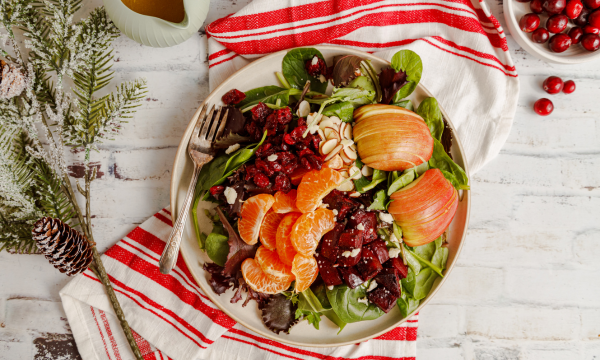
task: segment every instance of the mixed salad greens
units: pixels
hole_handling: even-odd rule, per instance
[[[419,56],[410,50],[401,50],[393,56],[390,66],[378,72],[367,59],[351,55],[335,57],[330,67],[319,50],[312,48],[298,48],[289,51],[283,60],[281,72],[275,72],[280,84],[253,89],[243,92],[233,89],[222,98],[229,108],[225,131],[215,144],[216,157],[203,168],[197,184],[192,212],[193,220],[198,218],[197,209],[200,201],[210,201],[218,204],[214,212],[204,211],[214,226],[208,235],[194,222],[199,245],[214,262],[205,264],[213,291],[219,295],[230,289],[236,290],[231,302],[241,301],[243,292],[247,294],[244,306],[251,300],[257,301],[265,325],[274,332],[287,331],[300,320],[305,319],[318,330],[322,315],[338,326],[340,331],[349,323],[377,319],[391,309],[372,295],[379,285],[380,297],[392,296],[403,318],[410,316],[430,291],[436,279],[443,276],[448,256],[445,229],[440,229],[441,236],[421,246],[408,246],[403,240],[403,232],[397,221],[386,221],[393,194],[412,185],[430,169],[438,169],[456,190],[468,190],[468,179],[464,170],[451,159],[452,134],[443,117],[435,98],[426,98],[417,107],[407,98],[415,90],[422,76],[423,65]],[[342,228],[357,214],[374,214],[376,235],[370,241],[382,243],[385,254],[373,245],[363,245],[379,257],[380,272],[367,279],[360,279],[364,273],[353,272],[359,282],[351,281],[337,264],[332,267],[339,278],[345,278],[341,284],[329,285],[323,271],[307,289],[298,294],[293,283],[288,289],[277,294],[264,294],[247,282],[241,268],[244,261],[255,256],[260,243],[252,244],[242,237],[238,228],[244,204],[250,198],[259,194],[288,193],[295,190],[304,173],[327,167],[333,157],[318,152],[327,139],[318,124],[328,118],[342,130],[344,123],[353,126],[355,110],[368,104],[389,104],[416,112],[424,121],[434,141],[430,159],[402,171],[385,171],[371,168],[359,158],[360,147],[347,140],[343,148],[348,151],[339,170],[347,180],[323,199],[324,206],[335,211],[336,219]],[[381,276],[385,272],[395,281],[400,295],[393,296]],[[321,243],[315,257],[324,258]],[[283,152],[291,153],[290,157],[282,160]],[[280,160],[269,162],[274,155]],[[359,222],[358,228],[368,230]],[[327,91],[329,84],[333,85],[331,92]]]

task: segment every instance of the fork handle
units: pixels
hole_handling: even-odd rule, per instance
[[[190,207],[192,203],[197,181],[202,165],[195,165],[193,176],[189,186],[181,209],[168,239],[164,250],[159,261],[159,266],[161,274],[168,274],[174,267],[178,257],[184,226],[188,216]]]

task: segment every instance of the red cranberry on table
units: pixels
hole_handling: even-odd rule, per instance
[[[549,32],[544,28],[539,28],[532,32],[532,40],[537,43],[544,43],[548,41],[549,37]]]
[[[571,19],[576,19],[580,14],[583,8],[583,4],[582,4],[581,0],[568,0],[567,3],[565,10],[565,14]]]
[[[549,115],[553,110],[554,109],[552,101],[546,98],[541,98],[535,102],[533,107],[535,112],[540,115],[545,116]]]
[[[565,82],[564,81],[563,91],[564,93],[569,94],[573,93],[575,91],[576,87],[575,83],[573,80],[569,80]]]
[[[566,51],[571,45],[572,42],[570,37],[566,34],[560,33],[551,37],[549,41],[549,48],[553,51],[559,53]],[[583,42],[583,38],[582,36],[582,40]]]
[[[581,12],[577,19],[573,20],[575,24],[581,27],[587,25],[588,18],[591,11],[585,7],[584,7]]]
[[[600,32],[600,28],[589,25],[587,25],[583,27],[583,33],[588,34],[599,34]]]
[[[581,36],[584,34],[584,30],[582,28],[578,27],[574,27],[569,30],[568,34],[572,41],[572,44],[578,44],[580,41]]]
[[[600,36],[596,34],[584,34],[581,38],[581,43],[584,48],[589,51],[595,51],[599,49],[600,47]]]
[[[567,26],[568,22],[568,17],[565,15],[559,14],[555,14],[557,15],[553,15],[547,20],[546,25],[546,27],[550,33],[559,33],[565,30]]]
[[[525,32],[532,32],[537,29],[540,24],[540,19],[538,15],[533,13],[528,13],[523,16],[519,22],[520,29]]]
[[[584,2],[587,7],[591,9],[595,9],[600,7],[600,0],[584,0]]]
[[[566,0],[543,0],[542,2],[542,6],[545,11],[550,15],[559,14],[565,9],[566,5]]]
[[[542,0],[532,0],[530,4],[530,8],[533,13],[539,14],[543,13],[544,10],[542,6]]]
[[[563,82],[561,78],[556,76],[549,76],[543,83],[543,88],[547,93],[551,94],[555,94],[560,93],[563,88]]]
[[[596,10],[591,13],[588,18],[588,24],[594,27],[600,28],[600,9],[598,10]]]

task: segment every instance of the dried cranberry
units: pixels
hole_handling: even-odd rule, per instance
[[[307,125],[306,119],[301,117],[301,118],[298,119],[298,121],[297,126],[300,127],[305,127],[305,129],[303,131],[305,130],[308,124]]]
[[[304,158],[301,158],[301,163],[303,167],[307,170],[312,170],[312,166],[309,161],[308,161],[306,157],[302,157]]]
[[[220,185],[215,185],[210,188],[209,191],[212,196],[215,196],[224,192],[225,187]]]
[[[309,162],[311,166],[311,168],[318,170],[321,170],[323,162],[320,157],[318,157],[313,155],[309,155],[305,157]]]
[[[270,177],[271,176],[275,173],[274,172],[269,166],[267,162],[263,160],[257,159],[255,162],[256,167],[262,172],[265,174]]]
[[[291,184],[290,180],[288,176],[284,174],[280,174],[276,176],[274,184],[274,190],[281,191],[286,193],[290,191],[291,189]]]
[[[306,126],[298,125],[290,134],[291,138],[296,142],[302,140],[302,136],[305,131],[306,131],[307,127]]]
[[[266,188],[270,186],[271,184],[269,178],[262,173],[261,172],[257,172],[254,177],[254,183],[260,188]]]
[[[298,160],[295,158],[294,158],[287,163],[283,165],[283,172],[288,175],[291,175],[298,166]]]
[[[283,140],[286,144],[293,145],[297,142],[296,141],[289,132],[287,135],[286,133]]]
[[[258,120],[263,120],[271,113],[271,109],[269,109],[267,105],[261,102],[259,102],[256,106],[251,109],[252,115],[253,120],[257,121]]]
[[[269,162],[269,165],[272,171],[277,172],[281,172],[283,170],[283,166],[279,163],[275,161],[271,162]]]
[[[246,171],[245,180],[247,181],[251,179],[255,176],[258,171],[258,169],[253,165],[248,165],[250,166],[246,166]]]
[[[265,143],[259,147],[256,152],[256,156],[259,158],[266,157],[274,153],[274,149],[272,149],[272,144],[270,143]]]
[[[305,65],[306,69],[309,74],[310,75],[314,77],[319,77],[319,75],[326,75],[327,73],[327,66],[324,60],[316,56],[315,55],[312,59],[308,60],[307,60]]]
[[[297,153],[298,157],[302,157],[306,155],[313,155],[314,153],[313,151],[307,148],[305,148]]]
[[[222,96],[222,101],[227,105],[233,104],[237,104],[246,98],[246,95],[242,92],[236,89],[233,89],[228,92]]]
[[[291,109],[288,107],[285,108],[277,110],[277,122],[280,124],[285,125],[289,123],[292,119]]]
[[[255,138],[256,133],[260,131],[256,122],[250,121],[251,122],[246,122],[245,127],[246,132],[253,138]]]
[[[313,136],[311,140],[311,144],[315,150],[319,151],[319,147],[321,140],[322,139],[318,136]]]
[[[277,155],[277,160],[284,164],[284,165],[289,163],[293,161],[297,157],[293,154],[288,152],[279,152],[275,155]]]

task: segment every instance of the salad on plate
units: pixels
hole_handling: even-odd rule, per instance
[[[225,129],[214,145],[215,158],[202,169],[197,185],[192,213],[199,245],[213,262],[204,264],[212,290],[219,296],[232,289],[232,304],[245,298],[243,305],[256,300],[266,327],[275,332],[288,332],[299,320],[306,320],[317,329],[323,316],[337,325],[341,331],[349,323],[377,319],[397,306],[403,317],[409,316],[429,293],[436,279],[443,276],[448,256],[446,233],[458,207],[460,191],[469,190],[467,174],[450,156],[452,135],[434,98],[426,98],[419,105],[406,98],[417,88],[423,68],[420,56],[409,50],[398,51],[392,58],[391,65],[378,72],[369,61],[354,55],[337,56],[329,66],[320,52],[313,48],[297,48],[288,52],[283,59],[281,71],[276,73],[280,84],[242,91],[233,88],[221,98],[228,108]],[[199,201],[215,202],[217,207],[204,213],[214,224],[210,233],[202,232],[197,224]]]

